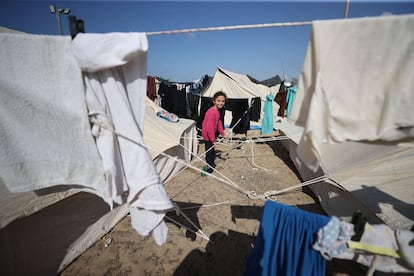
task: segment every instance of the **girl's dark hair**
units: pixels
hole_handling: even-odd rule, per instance
[[[221,96],[224,96],[225,99],[227,99],[227,97],[225,93],[221,91],[219,91],[215,93],[213,97],[213,102],[217,97]]]

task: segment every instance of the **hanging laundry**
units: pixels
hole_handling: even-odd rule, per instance
[[[297,85],[293,86],[288,89],[286,101],[287,101],[286,117],[288,117],[290,115],[295,98],[297,89]]]
[[[320,251],[321,255],[328,259],[334,258],[346,260],[353,260],[374,270],[397,273],[402,272],[413,272],[414,264],[414,246],[409,246],[409,240],[414,238],[414,233],[407,230],[394,230],[384,224],[369,224],[362,213],[357,210],[352,219],[352,223],[341,221],[334,217],[330,221],[326,226],[318,231],[318,240],[313,246],[314,249]]]
[[[254,97],[256,98],[252,98],[251,101],[249,109],[249,116],[251,121],[257,122],[260,120],[261,112],[261,98],[259,97]]]
[[[197,119],[199,115],[198,111],[198,107],[200,99],[200,95],[196,94],[188,93],[186,95],[187,99],[188,111],[187,111],[189,114],[189,118],[195,121],[197,121]]]
[[[351,237],[355,234],[354,229],[354,225],[341,220],[333,215],[328,224],[317,232],[318,240],[313,246],[314,249],[321,252],[322,256],[328,260],[329,260],[348,250],[348,244],[347,242],[351,240]]]
[[[101,156],[107,179],[107,185],[106,189],[114,202],[119,204],[128,203],[131,216],[131,225],[141,235],[146,236],[151,233],[156,243],[160,245],[166,242],[168,229],[164,221],[165,214],[174,207],[166,192],[150,155],[147,149],[117,136],[107,129],[113,129],[139,143],[143,143],[143,128],[145,115],[147,74],[146,67],[146,53],[148,45],[146,36],[142,33],[136,33],[85,34],[79,33],[72,43],[72,48],[83,75],[85,87],[86,101],[98,150]],[[118,45],[123,51],[122,53],[110,51],[106,45]]]
[[[157,96],[156,85],[155,78],[151,76],[147,76],[147,94],[148,98],[149,98],[153,101],[155,100]]]
[[[104,171],[100,157],[96,150],[96,145],[90,129],[85,102],[85,94],[81,72],[73,56],[70,37],[13,34],[3,33],[0,37],[1,46],[0,53],[1,62],[0,73],[1,98],[0,105],[0,170],[1,180],[10,192],[20,192],[31,191],[55,186],[59,184],[69,186],[76,184],[83,187],[86,191],[93,192],[107,199],[106,190],[101,183],[105,182]]]
[[[245,134],[250,127],[250,120],[247,115],[249,107],[248,100],[249,99],[229,99],[226,104],[226,110],[231,110],[232,112],[232,120],[230,126],[232,129],[233,127],[233,133],[240,134]]]
[[[297,276],[320,275],[325,275],[326,261],[317,250],[312,249],[312,245],[315,241],[315,233],[329,222],[329,217],[323,216],[298,209],[294,207],[288,206],[272,201],[266,201],[264,206],[262,218],[258,235],[256,239],[254,247],[247,258],[245,275],[293,275]]]
[[[274,95],[271,93],[270,93],[266,96],[266,100],[264,104],[264,116],[262,121],[261,134],[268,134],[272,133],[273,129],[273,123],[274,125],[273,118],[273,103]]]
[[[280,107],[277,115],[281,117],[285,117],[286,116],[287,102],[287,87],[285,81],[283,81],[280,86],[279,90],[276,95],[274,101],[279,104]]]
[[[396,232],[395,233],[399,248],[399,252],[401,253],[401,257],[404,263],[408,268],[413,269],[414,269],[414,233],[413,231],[405,230],[396,230]]]
[[[349,246],[355,253],[353,259],[362,264],[368,266],[370,266],[375,256],[379,255],[375,268],[380,271],[387,272],[405,272],[409,271],[398,263],[399,254],[397,254],[398,246],[393,229],[384,224],[369,224],[368,221],[365,225],[360,242],[350,241]]]

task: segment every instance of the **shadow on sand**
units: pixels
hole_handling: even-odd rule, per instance
[[[251,233],[247,234],[231,230],[227,230],[228,234],[221,231],[214,232],[210,237],[210,242],[206,245],[205,250],[195,249],[190,252],[176,269],[173,275],[243,275],[245,268],[247,258],[254,245],[257,233]],[[367,269],[353,261],[335,260],[327,261],[326,275],[365,275]],[[236,221],[236,219],[249,219],[256,220],[260,222],[262,217],[263,207],[259,206],[250,206],[232,205],[231,208],[232,221]],[[187,216],[197,227],[201,229],[199,221],[197,217],[197,213],[202,204],[192,203],[176,202],[178,206],[184,210]],[[174,212],[167,215],[186,227],[194,231],[198,230],[181,216],[176,216]],[[297,205],[297,208],[307,211],[317,213],[315,204]],[[187,230],[186,236],[195,242],[196,236],[192,231]],[[177,223],[177,227],[182,227]]]

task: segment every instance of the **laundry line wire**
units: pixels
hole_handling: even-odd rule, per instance
[[[303,21],[301,22],[284,22],[268,23],[254,24],[242,25],[226,26],[212,27],[196,28],[176,30],[162,31],[146,32],[146,36],[157,35],[178,34],[183,33],[206,32],[209,31],[213,31],[236,30],[245,29],[260,28],[283,27],[300,26],[304,26],[311,25],[313,21]]]

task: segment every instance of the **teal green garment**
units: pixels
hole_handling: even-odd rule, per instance
[[[274,95],[270,93],[266,96],[266,100],[264,104],[264,116],[262,122],[261,130],[261,134],[269,134],[273,132],[273,104]]]
[[[297,89],[297,86],[293,86],[288,89],[287,98],[286,97],[287,101],[286,117],[288,117],[292,109],[292,107],[294,102]]]

